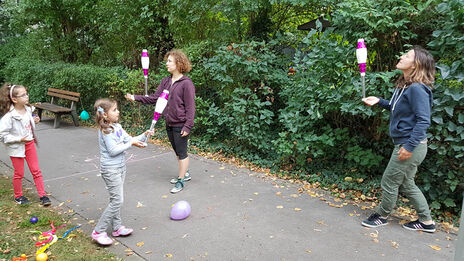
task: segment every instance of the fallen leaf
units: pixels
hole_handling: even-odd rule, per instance
[[[225,166],[221,166],[222,167],[218,168],[222,170],[225,169]]]
[[[152,251],[146,251],[145,254],[152,254]]]
[[[398,248],[399,246],[399,244],[397,242],[393,241],[390,240],[391,243],[393,248]]]
[[[303,209],[299,208],[294,208],[295,211],[301,211]]]
[[[62,202],[58,205],[59,207],[63,206],[64,202]]]
[[[167,253],[169,254],[165,254],[166,257],[168,258],[172,258],[173,256],[174,255]]]
[[[280,206],[276,206],[277,209],[283,209],[283,206],[279,205]]]
[[[162,195],[161,198],[164,199],[168,198],[168,196],[166,195]]]
[[[146,227],[142,227],[141,230],[146,230],[148,228]]]
[[[89,220],[88,223],[91,224],[95,223],[95,220]]]
[[[305,251],[305,252],[309,253],[313,252],[312,251],[308,249],[306,250]]]
[[[276,195],[280,196],[281,194],[281,192],[276,192]]]
[[[257,195],[260,193],[256,192],[252,194]]]
[[[431,248],[437,251],[441,250],[441,247],[436,245],[429,245],[430,247]]]
[[[142,241],[137,243],[136,244],[137,247],[142,247],[144,244],[144,242]]]
[[[145,206],[140,202],[138,202],[136,207],[139,208]]]
[[[294,198],[298,198],[299,196],[296,194],[291,194],[290,196]]]
[[[317,232],[322,232],[322,230],[318,229],[312,229]]]
[[[375,239],[374,237],[373,242],[378,243],[379,243],[379,241],[376,237]]]

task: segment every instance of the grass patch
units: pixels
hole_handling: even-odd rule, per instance
[[[12,181],[10,177],[0,176],[0,260],[12,260],[13,257],[18,257],[22,254],[26,254],[29,260],[35,260],[35,254],[38,248],[34,244],[40,241],[39,234],[30,232],[36,230],[43,232],[51,230],[50,222],[53,221],[55,227],[65,224],[67,226],[57,229],[55,234],[60,238],[66,231],[78,225],[72,223],[69,217],[61,216],[54,206],[48,207],[44,207],[40,206],[35,190],[31,191],[25,191],[25,196],[29,198],[32,203],[27,205],[19,205],[13,202],[13,192]],[[115,256],[92,242],[89,236],[78,229],[75,229],[69,233],[67,237],[59,240],[48,248],[45,252],[48,256],[48,260],[108,260],[120,260]],[[38,222],[35,224],[30,223],[30,217],[38,217]]]

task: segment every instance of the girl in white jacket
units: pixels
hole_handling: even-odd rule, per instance
[[[32,115],[34,107],[29,105],[29,99],[26,87],[20,85],[4,84],[0,90],[0,112],[4,115],[0,120],[0,141],[5,144],[14,168],[13,186],[14,190],[14,199],[17,204],[27,204],[31,202],[23,195],[22,186],[22,180],[24,176],[24,160],[26,160],[30,171],[33,177],[34,181],[40,200],[40,204],[47,206],[51,205],[51,201],[46,195],[44,188],[43,180],[41,171],[39,167],[37,154],[35,145],[36,139],[34,132],[36,123],[41,120],[37,117]]]

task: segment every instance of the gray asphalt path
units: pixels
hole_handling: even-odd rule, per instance
[[[280,180],[273,180],[258,173],[190,154],[190,168],[193,179],[186,183],[185,189],[177,194],[171,194],[169,180],[177,174],[177,164],[175,156],[170,148],[150,144],[146,149],[132,148],[127,153],[127,172],[124,203],[122,211],[123,224],[134,229],[133,235],[123,238],[117,238],[117,244],[107,248],[126,260],[367,260],[436,261],[453,259],[456,236],[442,232],[431,234],[407,231],[400,226],[398,219],[393,218],[387,226],[376,229],[366,229],[359,224],[370,213],[349,205],[339,208],[330,207],[326,202],[305,193],[298,194],[299,185]],[[70,212],[75,223],[81,223],[83,231],[90,234],[108,201],[108,196],[99,173],[99,152],[96,129],[77,127],[64,123],[60,129],[53,129],[51,120],[38,124],[39,149],[38,147],[39,162],[43,173],[45,186],[55,206],[63,202],[63,211]],[[171,205],[180,200],[188,200],[192,209],[191,215],[183,221],[172,221],[169,217]],[[4,147],[0,145],[0,168],[12,175],[10,160]],[[24,186],[33,188],[31,175],[27,171]],[[128,247],[134,251],[132,255],[126,256]],[[434,250],[429,246],[439,246],[441,250]]]

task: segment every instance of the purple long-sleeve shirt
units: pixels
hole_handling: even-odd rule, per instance
[[[194,125],[195,109],[195,87],[190,78],[184,75],[172,85],[172,76],[163,78],[155,93],[148,96],[138,95],[133,96],[135,100],[144,104],[155,104],[161,94],[165,89],[169,90],[168,102],[166,107],[163,112],[163,116],[168,126],[175,127],[182,127],[182,131],[185,131],[189,133]]]

